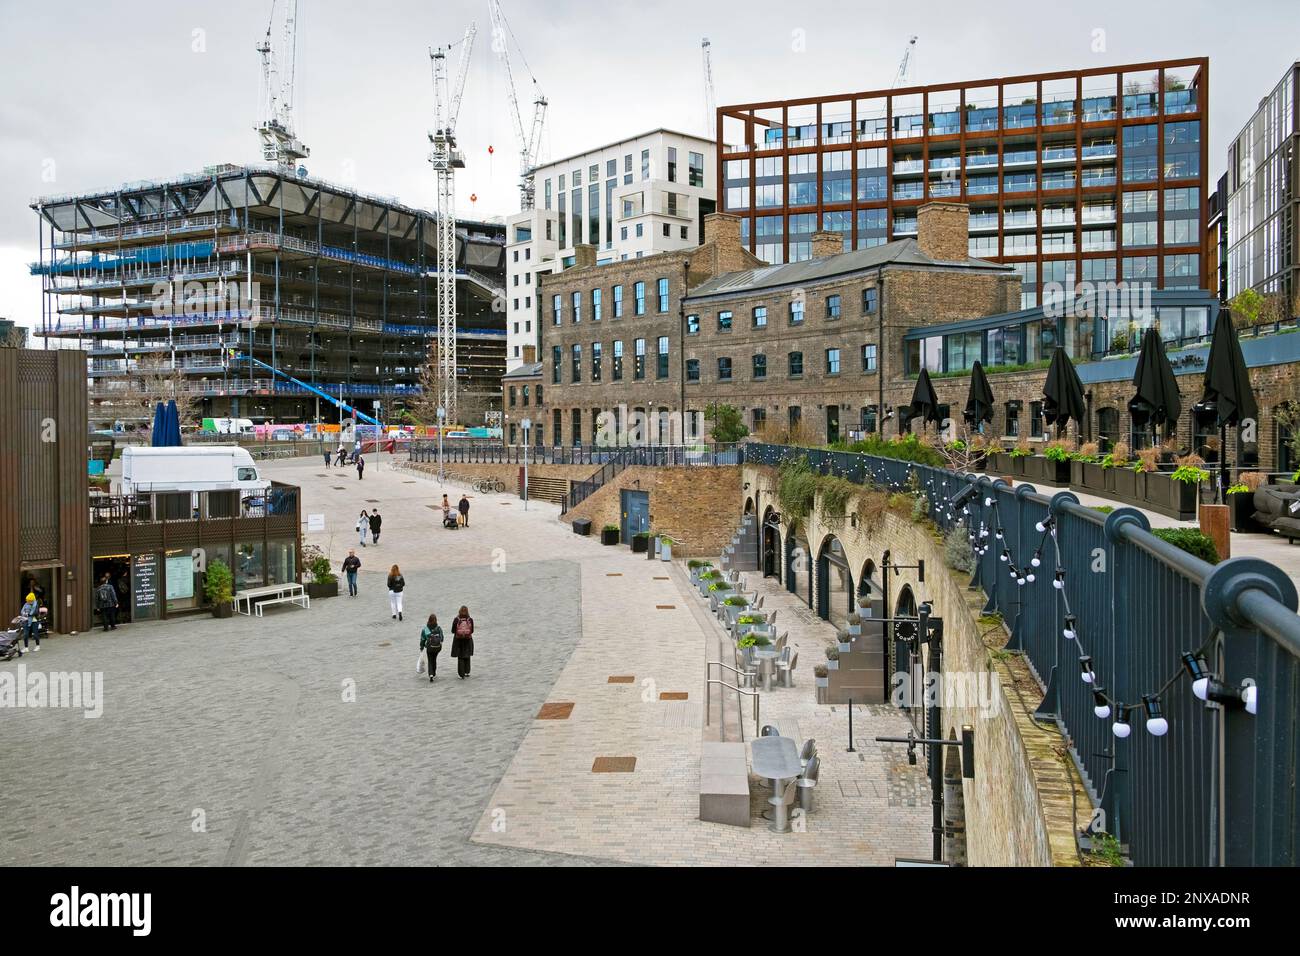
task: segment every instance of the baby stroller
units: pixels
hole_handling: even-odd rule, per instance
[[[17,625],[11,625],[11,629],[6,632],[0,634],[0,661],[8,661],[16,657],[21,657],[24,652],[21,645],[22,633],[20,621]]]
[[[459,526],[458,519],[458,513],[454,510],[445,513],[443,520],[443,527],[446,529],[457,530]]]

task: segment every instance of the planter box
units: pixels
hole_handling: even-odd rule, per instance
[[[616,528],[614,529],[602,529],[601,534],[601,541],[602,545],[609,546],[620,544],[620,530]]]
[[[1001,475],[1010,475],[1014,473],[1014,469],[1012,457],[1009,453],[997,453],[987,456],[987,460],[990,465],[989,471]]]
[[[661,543],[659,554],[662,561],[672,561],[672,545],[668,543]]]
[[[816,703],[821,704],[827,704],[829,701],[829,678],[815,678],[816,688],[815,687]]]
[[[212,613],[215,618],[229,618],[233,617],[233,602],[229,601],[225,601],[213,606]]]
[[[839,660],[828,660],[826,664],[828,671],[835,671],[839,669]]]
[[[1044,480],[1057,487],[1067,487],[1070,482],[1072,460],[1068,459],[1059,461],[1044,457],[1043,462]]]
[[[1044,457],[1036,455],[1022,456],[1015,459],[1021,469],[1020,473],[1028,482],[1043,482],[1047,480],[1047,465],[1051,463]]]
[[[1260,533],[1268,530],[1258,524],[1253,518],[1254,510],[1254,494],[1249,492],[1226,495],[1226,501],[1229,507],[1231,527],[1234,532],[1243,533]]]
[[[1146,489],[1147,473],[1133,471],[1129,466],[1112,469],[1112,485],[1111,489],[1116,497],[1124,503],[1140,507],[1144,506],[1146,498]]]
[[[1146,491],[1145,495],[1146,507],[1171,517],[1182,519],[1194,517],[1196,513],[1199,485],[1173,480],[1169,474],[1149,473],[1146,476]]]
[[[1102,494],[1113,490],[1112,474],[1114,469],[1103,468],[1100,464],[1088,462],[1071,461],[1071,485],[1082,490],[1098,494]]]
[[[1015,477],[1028,479],[1027,468],[1027,461],[1035,456],[1029,455],[1009,455],[1010,463],[1010,469],[1008,473]]]
[[[329,583],[322,583],[310,582],[305,585],[306,592],[311,600],[315,600],[338,596],[339,590],[339,583],[337,579]]]
[[[642,535],[634,535],[631,540],[631,546],[634,553],[646,552],[648,548],[649,537]]]

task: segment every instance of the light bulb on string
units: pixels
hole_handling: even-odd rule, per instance
[[[1066,640],[1071,641],[1077,640],[1077,618],[1073,615],[1066,615],[1063,631],[1063,636]]]
[[[1093,690],[1094,700],[1094,715],[1100,719],[1105,719],[1110,716],[1111,710],[1109,703],[1101,686],[1095,685]]]
[[[1151,735],[1159,737],[1167,734],[1169,727],[1167,719],[1163,716],[1159,697],[1155,695],[1143,695],[1143,705],[1146,716],[1146,729]]]
[[[1112,733],[1116,738],[1123,739],[1129,737],[1131,730],[1131,726],[1128,721],[1126,713],[1126,708],[1122,706],[1117,706],[1115,712],[1115,719],[1112,725]]]
[[[1081,679],[1086,684],[1092,684],[1095,680],[1095,674],[1092,668],[1092,657],[1085,655],[1079,658],[1081,673]]]
[[[1060,590],[1064,588],[1065,576],[1065,570],[1062,568],[1058,568],[1053,581],[1053,585],[1056,589]]]
[[[1208,693],[1211,677],[1207,670],[1204,658],[1192,653],[1188,652],[1182,655],[1182,661],[1192,682],[1192,691],[1195,697],[1202,701],[1207,701]]]

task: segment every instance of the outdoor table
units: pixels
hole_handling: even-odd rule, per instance
[[[239,605],[241,601],[245,603],[247,609],[241,612],[251,616],[253,612],[253,601],[259,598],[270,597],[279,597],[291,594],[304,593],[304,586],[293,581],[280,584],[263,586],[239,591],[233,598],[234,610],[239,611]]]
[[[785,781],[798,777],[802,770],[796,743],[792,738],[779,736],[758,737],[751,742],[752,764],[754,774],[772,781],[774,797],[779,801],[783,794]],[[788,820],[784,806],[777,802],[770,827],[775,832],[787,832]]]
[[[776,650],[774,645],[760,646],[756,645],[751,648],[754,657],[760,667],[760,676],[764,684],[764,690],[770,692],[772,688],[772,680],[774,668],[774,663],[780,656],[781,652]]]

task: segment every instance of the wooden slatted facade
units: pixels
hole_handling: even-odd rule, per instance
[[[53,586],[47,592],[55,630],[66,634],[86,630],[91,624],[87,456],[87,379],[84,353],[74,350],[42,351],[0,347],[0,616],[5,622],[21,608],[25,576],[32,571],[48,572]]]

